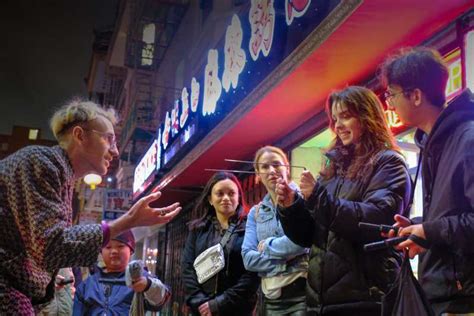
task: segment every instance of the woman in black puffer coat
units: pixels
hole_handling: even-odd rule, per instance
[[[369,253],[363,251],[363,245],[381,239],[379,233],[363,231],[358,226],[359,222],[391,225],[395,214],[402,214],[406,211],[410,193],[410,180],[406,166],[386,122],[381,104],[376,95],[367,88],[353,86],[329,95],[327,109],[331,129],[336,133],[336,138],[326,154],[328,161],[317,182],[308,171],[303,173],[300,186],[305,199],[294,193],[284,181],[279,180],[278,189],[280,203],[279,214],[285,234],[294,242],[304,247],[311,247],[307,292],[307,304],[310,315],[381,315],[381,298],[394,280],[399,270],[400,256],[393,249],[381,250]]]

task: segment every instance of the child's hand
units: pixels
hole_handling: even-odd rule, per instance
[[[136,280],[133,281],[130,287],[134,292],[142,292],[146,289],[148,282],[147,278],[143,276],[142,276]]]

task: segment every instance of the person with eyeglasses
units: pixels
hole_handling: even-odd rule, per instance
[[[113,149],[118,150],[117,144],[116,142],[116,138],[114,133],[107,132],[103,132],[93,129],[83,129],[97,134],[105,140],[106,140],[110,148]]]
[[[0,314],[31,315],[40,310],[42,305],[53,299],[56,274],[61,267],[90,266],[95,262],[102,247],[123,231],[140,226],[147,226],[169,222],[181,209],[178,202],[162,208],[151,207],[150,203],[158,199],[162,193],[157,192],[144,197],[135,203],[128,212],[116,220],[99,224],[72,226],[72,204],[75,181],[89,173],[105,175],[112,161],[119,154],[115,141],[114,125],[117,119],[113,109],[104,109],[91,101],[74,100],[54,113],[50,122],[53,133],[60,145],[52,147],[30,146],[21,149],[0,161],[0,230],[2,234],[0,241]]]
[[[449,70],[438,51],[424,47],[405,49],[387,59],[381,67],[381,80],[387,91],[385,96],[389,109],[396,112],[405,125],[417,127],[414,138],[422,156],[421,171],[423,182],[423,214],[421,218],[408,219],[399,215],[395,216],[396,225],[403,228],[399,230],[399,236],[415,235],[426,240],[425,244],[426,248],[409,239],[398,246],[399,250],[408,248],[410,258],[419,255],[418,278],[436,314],[474,315],[474,249],[472,245],[474,237],[474,95],[468,88],[447,104],[445,93]]]
[[[255,154],[254,165],[256,180],[261,182],[265,188],[266,193],[262,200],[251,208],[246,225],[245,236],[242,247],[242,256],[246,270],[258,272],[261,279],[261,297],[258,308],[260,316],[284,315],[289,316],[306,316],[306,295],[305,291],[307,275],[309,249],[295,244],[285,235],[277,213],[276,187],[277,181],[280,177],[290,181],[290,166],[288,158],[284,151],[278,147],[266,145],[258,149]],[[299,192],[299,189],[295,183],[289,182],[292,188]]]

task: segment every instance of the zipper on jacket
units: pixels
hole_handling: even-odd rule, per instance
[[[337,185],[336,188],[334,195],[334,196],[336,199],[339,195],[340,191],[341,190],[343,185],[345,181],[345,175],[344,173],[341,177],[341,179]]]
[[[109,312],[109,298],[111,294],[112,289],[110,284],[104,284],[104,294],[105,298],[104,311],[104,316],[107,316]]]

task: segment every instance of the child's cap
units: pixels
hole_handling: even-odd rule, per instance
[[[133,253],[135,249],[135,239],[133,233],[132,234],[131,230],[126,230],[117,236],[113,238],[112,239],[112,240],[116,240],[121,242],[125,244],[130,248]]]

